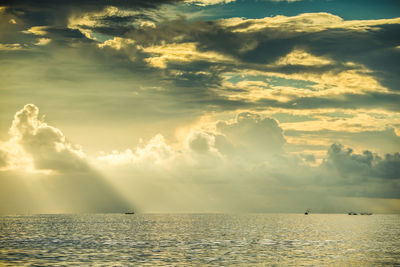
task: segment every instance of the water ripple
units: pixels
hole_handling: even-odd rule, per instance
[[[97,214],[93,215],[45,215],[23,216],[0,216],[0,265],[16,266],[21,265],[59,266],[104,265],[122,266],[133,265],[138,266],[155,265],[161,266],[238,265],[254,266],[273,265],[306,265],[310,266],[333,265],[400,265],[400,215],[351,216],[343,215],[323,215],[315,214],[308,216],[292,214],[261,214],[239,215],[209,214],[181,214],[177,215],[161,214],[129,215],[119,214]]]

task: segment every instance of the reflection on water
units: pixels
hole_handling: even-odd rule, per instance
[[[206,214],[141,214],[135,215],[113,214],[97,214],[93,215],[45,215],[23,216],[0,216],[0,264],[17,265],[89,265],[93,264],[106,265],[244,265],[252,266],[257,265],[366,265],[400,264],[400,215],[382,215],[360,216],[313,214],[308,216],[293,214],[262,214],[240,215]]]

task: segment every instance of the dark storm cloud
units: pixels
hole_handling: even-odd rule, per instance
[[[163,0],[154,0],[150,1],[142,0],[88,0],[71,0],[67,1],[61,0],[3,0],[1,4],[5,6],[26,7],[30,7],[38,9],[45,8],[53,8],[57,6],[61,8],[78,6],[83,9],[92,9],[98,7],[107,6],[111,4],[115,6],[128,7],[134,6],[140,8],[154,8],[164,3],[171,3],[179,1]]]
[[[111,1],[107,0],[73,0],[69,1],[59,0],[41,0],[37,1],[29,0],[3,0],[0,5],[7,7],[7,11],[13,14],[21,16],[29,20],[46,23],[48,24],[57,21],[65,21],[72,12],[79,12],[98,11],[103,9],[108,6],[114,6],[123,8],[146,9],[154,9],[163,4],[180,2],[175,0],[156,0],[152,1],[140,0],[115,0]]]
[[[288,33],[284,31],[266,29],[255,32],[234,33],[218,28],[214,31],[207,32],[198,36],[200,43],[199,47],[205,51],[211,49],[236,58],[245,64],[250,63],[259,65],[253,68],[260,70],[273,71],[286,74],[303,73],[310,73],[321,74],[327,71],[346,71],[354,68],[343,63],[350,62],[361,64],[372,70],[372,74],[385,86],[394,91],[398,91],[399,77],[398,79],[399,65],[395,63],[400,61],[400,49],[394,49],[400,43],[400,39],[396,33],[400,31],[400,24],[394,25],[380,25],[373,30],[359,31],[348,29],[328,29],[323,31],[310,33]],[[310,66],[294,65],[265,68],[259,64],[265,64],[272,63],[279,58],[298,48],[303,49],[314,55],[331,59],[335,62],[326,66]],[[253,43],[254,48],[246,50],[250,39]]]
[[[363,95],[357,94],[346,94],[335,97],[302,97],[296,98],[287,102],[280,102],[276,100],[268,99],[261,99],[253,106],[264,107],[278,107],[292,109],[308,109],[331,108],[351,109],[358,108],[383,108],[392,111],[399,112],[400,108],[398,104],[400,100],[400,95],[391,93],[368,93]]]
[[[215,62],[203,63],[199,61],[181,62],[177,64],[173,62],[167,62],[169,68],[184,72],[181,76],[169,76],[171,80],[175,81],[178,87],[189,87],[192,83],[208,89],[220,86],[221,76],[224,72],[234,71],[240,74],[241,69],[280,73],[288,75],[311,73],[315,75],[321,75],[329,72],[333,75],[347,71],[360,71],[360,64],[371,70],[368,74],[390,90],[398,91],[398,58],[400,54],[400,49],[396,48],[400,40],[395,33],[399,30],[400,24],[385,25],[385,20],[365,29],[356,29],[343,25],[335,28],[309,32],[305,31],[292,31],[285,27],[265,28],[255,31],[234,32],[238,27],[228,27],[214,21],[187,21],[184,17],[177,20],[160,22],[157,27],[145,30],[133,28],[126,36],[145,46],[167,43],[179,43],[196,42],[198,51],[205,53],[212,51],[235,59],[237,63]],[[391,110],[398,110],[398,95],[389,93],[366,93],[352,94],[347,93],[342,97],[301,97],[285,103],[269,99],[260,100],[259,104],[263,103],[269,105],[290,108],[313,108],[336,107],[350,108],[366,106],[374,106]],[[279,66],[272,64],[278,59],[283,57],[295,49],[300,49],[319,57],[323,57],[332,62],[324,65],[305,65],[297,64]],[[197,71],[211,71],[213,76],[192,75]],[[239,86],[236,90],[248,90]],[[247,22],[246,27],[250,26],[251,22]],[[350,61],[356,65],[348,64]]]
[[[332,144],[328,150],[326,155],[320,165],[316,167],[306,167],[292,159],[288,158],[288,162],[286,165],[281,163],[282,168],[270,174],[277,176],[279,183],[288,188],[301,188],[311,193],[319,192],[327,195],[331,195],[351,197],[392,198],[400,198],[400,154],[396,152],[392,154],[388,153],[384,155],[378,154],[370,150],[365,150],[361,153],[355,152],[352,148],[346,147],[340,144]],[[303,159],[307,162],[311,159]],[[272,170],[266,170],[268,173]],[[306,185],[314,185],[310,187]],[[295,177],[292,176],[295,172]]]
[[[71,42],[75,41],[77,39],[81,39],[86,37],[78,30],[60,27],[56,27],[54,28],[50,28],[45,31],[49,32],[45,35],[53,39],[58,39],[58,36],[62,38],[64,40],[68,40],[69,38]]]
[[[337,170],[340,175],[345,178],[350,178],[355,177],[362,180],[370,178],[387,179],[400,179],[400,153],[387,154],[382,158],[381,156],[374,154],[368,150],[363,151],[362,154],[355,154],[351,148],[345,148],[339,144],[333,144],[328,151],[328,156],[325,163],[328,167]]]
[[[319,55],[328,56],[342,62],[349,61],[355,62],[363,64],[368,68],[374,71],[374,74],[383,85],[394,91],[400,91],[398,74],[400,71],[400,67],[396,62],[400,61],[400,49],[396,49],[400,42],[400,36],[397,34],[400,30],[400,24],[392,25],[379,25],[372,30],[368,30],[364,32],[358,32],[347,30],[330,30],[320,33],[313,34],[305,39],[299,41],[300,45],[302,43],[313,53]]]
[[[70,37],[75,38],[84,36],[67,34],[74,32],[68,31],[67,26],[72,15],[84,14],[88,12],[98,12],[102,11],[107,7],[113,6],[114,7],[136,11],[138,15],[122,16],[116,15],[98,17],[98,20],[104,25],[98,28],[98,32],[108,33],[114,36],[128,31],[124,24],[145,18],[151,21],[151,17],[144,10],[154,10],[164,4],[178,2],[173,0],[158,0],[154,1],[136,0],[131,1],[125,0],[108,1],[104,0],[96,1],[92,0],[78,1],[67,1],[59,0],[53,1],[49,0],[37,1],[19,0],[21,1],[8,1],[6,0],[1,2],[1,6],[6,7],[4,13],[17,19],[19,29],[22,25],[26,29],[35,26],[47,26],[53,33],[58,32],[66,38]]]
[[[339,96],[299,96],[285,102],[273,99],[260,99],[251,101],[247,99],[230,99],[215,92],[223,86],[223,75],[228,72],[234,72],[240,75],[243,70],[251,70],[291,75],[312,74],[316,76],[328,73],[332,75],[351,70],[358,71],[361,64],[370,70],[369,75],[375,78],[390,90],[397,91],[399,82],[398,78],[399,68],[396,62],[400,61],[400,49],[395,48],[400,42],[397,33],[400,29],[400,24],[386,24],[385,20],[362,29],[341,25],[329,28],[325,25],[311,24],[313,16],[338,23],[339,17],[325,13],[309,14],[286,18],[290,22],[283,22],[272,27],[267,26],[273,22],[262,22],[255,20],[245,20],[234,25],[220,21],[189,20],[183,16],[173,19],[162,18],[157,12],[159,6],[179,1],[79,1],[66,2],[60,1],[5,1],[7,14],[12,14],[24,21],[26,29],[33,26],[47,26],[45,37],[53,40],[48,46],[56,54],[60,46],[73,47],[87,58],[113,72],[127,70],[129,75],[146,77],[154,84],[164,88],[163,94],[173,97],[180,95],[183,103],[189,102],[216,108],[230,110],[240,107],[250,107],[260,109],[271,107],[281,107],[291,109],[375,107],[398,111],[399,95],[390,93],[370,92],[357,94],[343,93]],[[227,57],[232,61],[213,60],[209,58],[194,57],[185,61],[165,60],[166,69],[161,70],[149,64],[147,60],[161,55],[146,51],[148,47],[157,46],[161,49],[169,44],[195,43],[198,54],[213,52]],[[301,49],[315,56],[327,58],[331,63],[320,65],[316,64],[306,65],[298,64],[276,65],[277,60],[287,55],[295,49]],[[77,24],[75,29],[68,28],[69,19],[73,16],[85,15],[89,12],[100,12],[111,5],[122,10],[136,11],[134,14],[105,14],[95,17],[95,25]],[[96,45],[116,37],[128,38],[135,42],[119,49],[108,47],[100,48]],[[142,27],[133,23],[143,21],[156,22],[155,27]],[[27,43],[33,43],[37,36],[19,33]],[[248,92],[252,89],[235,87],[223,89],[228,93],[233,90],[237,92]],[[92,39],[88,39],[83,30],[91,31]],[[261,23],[266,24],[255,30],[248,30]],[[317,30],[309,30],[310,26],[322,28]],[[359,65],[348,65],[349,61]]]

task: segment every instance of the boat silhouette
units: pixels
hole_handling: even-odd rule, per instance
[[[136,213],[132,211],[133,212],[125,212],[126,215],[131,215]]]

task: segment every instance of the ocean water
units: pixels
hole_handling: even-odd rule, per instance
[[[115,214],[92,214],[88,215],[54,215],[0,216],[0,265],[59,266],[83,266],[87,265],[104,266],[273,266],[324,266],[328,265],[345,266],[367,266],[400,265],[400,215],[351,216],[343,214],[313,214],[306,216],[302,214],[139,214],[133,215]]]

